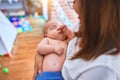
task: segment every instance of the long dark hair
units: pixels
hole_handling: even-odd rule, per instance
[[[72,58],[73,59],[82,58],[86,60],[89,60],[97,58],[99,55],[104,54],[108,51],[114,48],[115,48],[118,50],[109,54],[112,55],[118,54],[119,51],[120,53],[120,0],[79,0],[80,4],[80,22],[82,30],[82,38],[81,43],[77,43],[79,44],[79,47],[83,48],[77,52]],[[75,35],[79,38],[81,37],[80,32],[81,34],[81,30],[79,29],[78,33]]]

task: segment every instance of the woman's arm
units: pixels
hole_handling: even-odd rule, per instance
[[[43,57],[45,56],[43,56],[38,53],[35,55],[34,66],[34,70],[33,79],[31,80],[36,80],[36,76],[39,71],[39,75],[42,71],[43,63]]]

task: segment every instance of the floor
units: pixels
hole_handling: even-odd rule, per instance
[[[33,69],[34,65],[34,58],[36,51],[37,44],[40,42],[41,38],[41,31],[42,27],[39,26],[41,26],[39,22],[37,22],[33,19],[29,19],[31,23],[32,27],[33,25],[33,30],[30,32],[22,33],[18,34],[18,35],[15,42],[12,52],[12,57],[0,57],[0,65],[2,65],[2,68],[0,68],[0,80],[32,80],[33,71],[34,67]],[[5,74],[2,72],[3,68],[4,68],[7,67],[9,71],[8,74]]]

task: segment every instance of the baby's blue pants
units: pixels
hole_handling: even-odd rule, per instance
[[[39,74],[39,72],[36,76],[36,80],[64,80],[62,76],[61,72],[42,72],[42,75]]]

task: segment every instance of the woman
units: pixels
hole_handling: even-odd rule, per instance
[[[73,7],[78,14],[79,16],[81,26],[80,27],[78,33],[77,31],[76,37],[71,40],[68,46],[67,55],[66,61],[65,62],[63,66],[62,73],[65,80],[120,80],[120,0],[74,0],[74,4]],[[80,28],[82,28],[82,39],[80,34],[81,32],[81,30]]]

